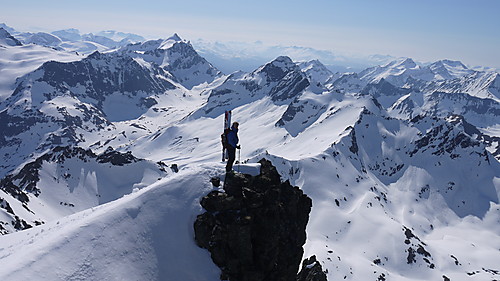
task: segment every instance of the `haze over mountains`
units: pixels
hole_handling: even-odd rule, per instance
[[[224,177],[220,140],[224,111],[232,109],[234,121],[240,122],[241,160],[253,164],[263,158],[270,160],[284,180],[301,189],[312,201],[303,259],[315,255],[330,280],[499,280],[500,244],[500,79],[498,71],[470,69],[459,61],[442,60],[424,66],[407,57],[355,72],[333,72],[319,60],[294,61],[288,56],[280,55],[251,70],[225,73],[196,51],[191,43],[176,34],[167,39],[147,40],[136,35],[111,31],[83,35],[72,29],[48,33],[17,33],[13,30],[0,29],[0,234],[0,280],[38,279],[53,280],[219,280],[220,272],[207,251],[196,246],[192,229],[196,216],[203,212],[199,199],[214,189],[209,180],[215,176]]]

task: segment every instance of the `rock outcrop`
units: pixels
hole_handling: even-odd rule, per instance
[[[317,261],[316,256],[312,256],[309,258],[304,260],[302,266],[302,268],[297,277],[296,281],[327,281],[326,273],[322,270],[322,268],[321,264]]]
[[[213,191],[201,199],[201,204],[207,212],[198,216],[194,226],[196,243],[201,247],[209,250],[213,261],[222,270],[221,279],[235,281],[257,281],[261,280],[288,281],[296,279],[303,253],[303,248],[306,238],[306,227],[313,201],[308,197],[297,187],[291,186],[289,182],[281,182],[279,174],[269,161],[262,159],[261,164],[261,175],[254,177],[238,173],[227,175],[224,184],[225,192]]]

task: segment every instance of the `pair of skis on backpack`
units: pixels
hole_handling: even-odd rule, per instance
[[[231,124],[231,111],[225,111],[223,129],[223,133],[221,134],[222,152],[222,162],[225,162],[226,159],[228,159],[227,146],[228,146],[227,139],[227,134],[229,133]]]

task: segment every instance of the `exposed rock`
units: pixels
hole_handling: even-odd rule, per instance
[[[261,164],[261,175],[253,177],[249,175],[237,174],[228,174],[224,183],[225,192],[213,191],[201,199],[201,204],[207,212],[198,216],[194,225],[196,242],[200,247],[208,249],[211,253],[212,261],[222,269],[221,280],[241,280],[255,281],[262,280],[284,281],[295,280],[302,256],[306,235],[305,231],[313,201],[297,187],[291,186],[289,182],[281,182],[279,174],[269,161],[262,159]]]
[[[111,147],[108,147],[106,151],[102,154],[97,157],[97,161],[100,163],[110,163],[114,165],[121,166],[132,163],[136,162],[141,161],[141,160],[132,155],[131,151],[127,151],[126,153],[121,153],[115,150]]]
[[[323,272],[321,264],[316,260],[316,256],[312,255],[309,259],[305,259],[302,264],[302,268],[298,275],[296,280],[299,281],[326,281],[327,277],[325,272]]]
[[[15,216],[15,221],[12,221],[12,223],[13,227],[17,230],[23,230],[28,229],[33,227],[25,221],[26,220],[21,219],[17,216]]]
[[[9,203],[4,199],[0,197],[0,208],[2,208],[7,211],[6,212],[11,214],[14,215],[14,212],[11,207]]]
[[[173,172],[177,173],[179,172],[178,165],[174,163],[174,165],[173,163],[170,167]]]
[[[211,182],[214,187],[218,187],[220,186],[220,182],[221,182],[219,177],[212,177],[210,181],[211,181]]]

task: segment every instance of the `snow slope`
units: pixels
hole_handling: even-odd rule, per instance
[[[193,224],[197,214],[203,212],[198,199],[213,189],[207,178],[221,172],[222,168],[216,169],[211,165],[190,168],[110,203],[89,209],[33,229],[1,237],[0,259],[2,263],[0,274],[2,280],[150,280],[219,280],[219,269],[212,263],[208,252],[196,246],[193,237]]]

